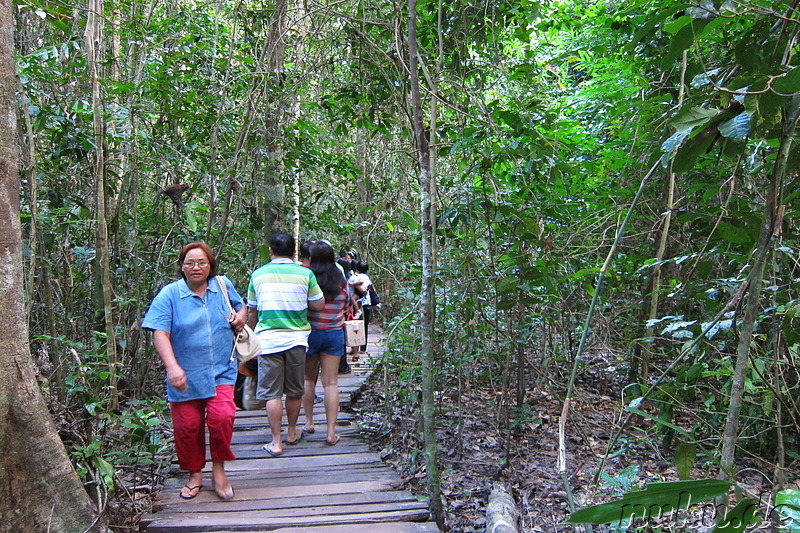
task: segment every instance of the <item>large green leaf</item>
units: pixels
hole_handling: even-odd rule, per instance
[[[719,126],[720,134],[724,137],[736,140],[744,140],[747,136],[750,130],[751,122],[751,116],[745,111],[731,119],[723,122]]]
[[[713,118],[720,114],[720,110],[715,108],[693,107],[689,107],[681,110],[669,123],[678,131],[695,128],[703,125],[707,123]]]
[[[758,508],[755,500],[749,498],[745,498],[740,501],[730,510],[726,513],[724,518],[711,533],[742,533],[750,524],[758,523],[757,510]]]
[[[619,500],[593,506],[579,510],[571,515],[567,523],[603,524],[618,522],[623,520],[661,516],[671,512],[689,507],[698,503],[714,499],[727,493],[732,483],[722,480],[706,479],[701,480],[655,483],[647,486],[645,490],[627,493]]]
[[[791,533],[800,533],[800,490],[790,489],[784,489],[777,493],[775,499],[775,508],[779,517],[781,530]]]
[[[800,91],[800,67],[795,67],[784,75],[776,80],[773,87],[778,92],[784,94],[791,94]]]

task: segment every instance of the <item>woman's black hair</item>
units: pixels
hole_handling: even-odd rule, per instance
[[[346,286],[346,282],[342,273],[336,265],[334,252],[331,246],[322,242],[317,242],[310,248],[310,268],[314,273],[318,283],[327,301],[334,300]]]

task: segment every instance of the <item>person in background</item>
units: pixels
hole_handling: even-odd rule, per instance
[[[298,248],[298,258],[301,265],[308,267],[310,264],[310,252],[311,246],[316,242],[313,240],[304,240]]]
[[[354,346],[352,352],[352,358],[353,362],[357,362],[360,358],[360,353],[366,353],[368,338],[368,327],[371,320],[371,303],[369,290],[372,285],[372,281],[367,274],[368,268],[367,262],[360,260],[356,260],[352,264],[354,274],[350,279],[349,284],[353,287],[355,294],[360,296],[359,301],[361,308],[361,317],[364,321],[365,344],[360,347]]]
[[[304,391],[304,378],[306,351],[311,328],[307,316],[308,310],[321,311],[325,304],[323,293],[312,271],[293,261],[296,246],[295,239],[287,233],[276,233],[270,239],[269,248],[271,261],[252,273],[247,293],[249,309],[248,322],[258,336],[262,346],[262,354],[258,359],[258,386],[256,397],[261,400],[266,400],[266,410],[272,438],[262,449],[272,457],[280,457],[283,452],[281,425],[283,413],[283,395],[286,394],[287,434],[287,445],[297,444],[303,437],[302,433],[298,434],[296,427]]]
[[[346,254],[341,254],[339,258],[336,261],[342,270],[345,280],[348,280],[352,274],[352,270],[351,263],[343,256]],[[339,367],[338,374],[348,374],[352,373],[352,369],[347,360],[347,356],[342,356],[339,361]],[[349,283],[346,286],[348,302],[352,302],[353,290]],[[353,309],[351,304],[346,313],[346,319],[349,319],[347,315],[352,315]]]
[[[335,254],[330,245],[318,240],[311,248],[310,266],[325,297],[325,305],[322,311],[310,311],[308,316],[312,329],[309,336],[305,370],[305,393],[303,397],[303,406],[306,420],[305,431],[314,434],[313,408],[315,401],[315,390],[316,382],[321,372],[324,391],[324,403],[327,429],[326,444],[332,446],[338,443],[340,437],[335,432],[336,419],[339,407],[338,378],[339,362],[345,355],[344,318],[349,301],[347,295],[347,283],[335,260]]]
[[[217,277],[218,264],[215,255],[206,243],[192,242],[183,247],[179,255],[180,278],[162,288],[153,300],[145,316],[141,327],[152,331],[155,348],[165,367],[167,375],[166,386],[174,430],[175,446],[180,468],[189,471],[189,479],[179,492],[182,499],[195,498],[202,488],[203,470],[206,464],[206,427],[209,435],[214,490],[220,499],[227,500],[234,497],[234,490],[227,479],[224,463],[235,459],[231,444],[236,408],[233,397],[237,371],[236,355],[234,351],[234,332],[243,329],[246,317],[246,307],[233,285],[226,277]],[[229,305],[220,289],[219,282],[225,282],[230,303],[236,312],[231,314]]]
[[[298,258],[301,265],[305,267],[310,268],[311,255],[311,246],[315,244],[315,242],[322,242],[324,241],[304,240],[298,248]],[[323,398],[315,395],[315,403],[323,402]]]

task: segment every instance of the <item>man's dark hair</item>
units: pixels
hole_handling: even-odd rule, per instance
[[[272,235],[270,239],[269,245],[274,256],[279,257],[293,257],[295,252],[296,244],[293,236],[285,232],[281,232]]]
[[[298,251],[298,255],[300,259],[310,259],[311,255],[311,246],[317,241],[311,240],[304,240],[300,245]]]
[[[352,274],[352,266],[350,262],[348,261],[343,257],[337,257],[336,261],[343,269],[345,276],[348,277]]]
[[[368,263],[365,261],[359,260],[357,260],[352,263],[354,271],[355,270],[356,270],[361,273],[367,273],[368,269]]]

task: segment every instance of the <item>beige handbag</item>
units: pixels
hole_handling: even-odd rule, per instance
[[[360,346],[366,344],[366,337],[364,320],[348,320],[344,322],[344,328],[346,343],[347,347]]]
[[[235,341],[234,350],[236,351],[239,364],[244,363],[253,359],[261,354],[261,345],[254,331],[246,324],[243,329],[237,334]],[[234,313],[234,310],[229,299],[226,285],[221,276],[217,276],[218,283],[232,313]]]

